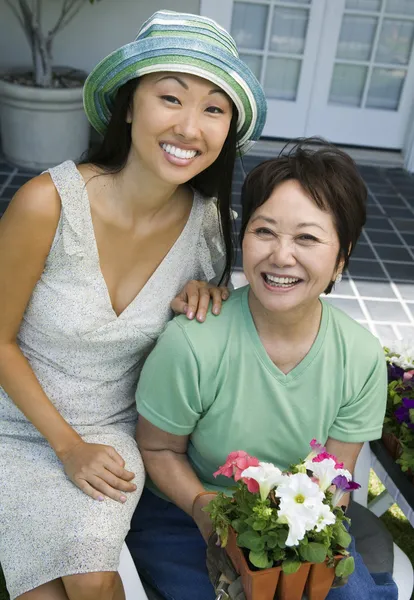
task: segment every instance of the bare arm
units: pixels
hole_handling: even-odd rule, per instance
[[[85,492],[96,499],[101,499],[103,493],[114,499],[124,501],[118,490],[131,491],[136,488],[128,481],[135,476],[123,468],[125,462],[111,447],[84,443],[78,434],[60,414],[46,395],[27,360],[21,351],[16,340],[24,312],[37,282],[41,275],[54,238],[60,215],[60,200],[49,174],[44,174],[27,183],[15,195],[0,223],[0,384],[18,408],[46,439],[64,464],[66,472],[73,482]]]
[[[338,441],[332,438],[328,438],[326,445],[327,452],[336,456],[340,462],[344,462],[344,467],[351,473],[353,473],[357,459],[363,445],[363,443],[347,443]],[[341,501],[341,505],[348,506],[349,502],[349,494],[346,494]]]
[[[198,494],[205,490],[190,464],[187,457],[188,436],[177,436],[166,432],[153,425],[140,415],[137,427],[137,440],[147,472],[158,489],[169,498],[180,508],[188,514],[193,517],[205,540],[207,540],[211,532],[212,528],[208,514],[200,510],[211,501],[213,495],[206,495],[198,498],[193,508],[194,500]]]

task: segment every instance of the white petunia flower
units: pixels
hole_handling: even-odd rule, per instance
[[[394,342],[386,347],[388,351],[386,355],[387,361],[405,370],[414,369],[414,344],[413,340],[395,340]]]
[[[284,509],[279,510],[278,522],[282,524],[287,524],[289,529],[288,536],[285,542],[286,546],[297,546],[304,537],[307,531],[313,528],[308,526],[309,525],[308,521],[304,518],[300,519],[298,516],[288,509],[287,504]]]
[[[313,472],[314,476],[318,479],[319,487],[324,493],[332,483],[333,479],[339,475],[344,474],[345,469],[335,469],[335,462],[332,458],[328,458],[319,462],[307,461],[306,465],[307,469]]]
[[[282,483],[278,487],[276,491],[276,496],[280,498],[282,502],[287,502],[308,508],[311,508],[321,503],[324,498],[324,494],[316,483],[311,480],[306,474],[298,473],[286,477]]]
[[[335,516],[330,509],[329,505],[322,504],[320,508],[319,517],[318,515],[317,523],[315,528],[317,532],[321,531],[328,525],[334,524],[336,520]]]
[[[272,463],[260,462],[258,466],[250,466],[241,473],[241,477],[254,479],[259,484],[261,500],[265,500],[272,489],[283,482],[288,477],[283,474],[281,470],[274,466]]]

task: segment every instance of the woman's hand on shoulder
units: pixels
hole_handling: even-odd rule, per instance
[[[60,199],[49,174],[42,174],[27,183],[18,190],[0,221],[0,254],[2,258],[0,264],[0,336],[12,338],[17,331],[23,314],[34,287],[40,277],[54,238],[60,215]]]
[[[187,318],[192,320],[195,316],[200,323],[205,320],[210,301],[212,299],[212,313],[216,315],[220,314],[223,302],[229,297],[230,293],[227,287],[223,286],[218,287],[213,284],[203,281],[191,280],[185,286],[178,296],[171,302],[171,307],[176,314],[186,314]]]
[[[59,457],[64,466],[65,473],[76,486],[95,500],[103,501],[105,496],[119,502],[124,503],[127,499],[124,493],[136,491],[136,485],[130,482],[136,475],[126,470],[124,461],[114,448],[107,445],[88,443],[82,440],[65,453]]]

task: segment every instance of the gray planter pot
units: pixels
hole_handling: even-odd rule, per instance
[[[67,159],[78,160],[83,152],[88,148],[90,127],[83,109],[82,88],[56,89],[28,87],[0,80],[0,127],[3,153],[6,159],[15,165],[39,171],[60,163]]]

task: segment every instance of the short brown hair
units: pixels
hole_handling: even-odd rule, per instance
[[[262,162],[246,176],[241,192],[242,220],[240,234],[240,242],[242,242],[249,221],[255,211],[267,201],[274,190],[280,184],[289,180],[296,180],[320,209],[331,213],[339,240],[340,247],[337,263],[342,259],[346,268],[366,220],[366,211],[367,189],[359,173],[355,163],[348,154],[321,138],[312,137],[293,140],[293,147],[288,151],[282,150],[279,157]],[[329,293],[333,286],[333,281],[324,292]]]

